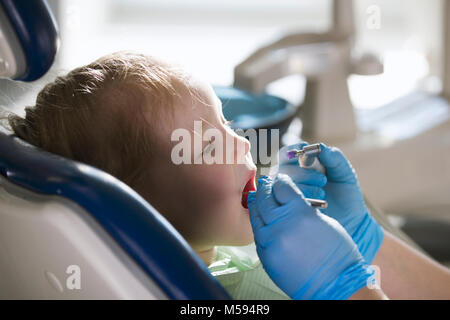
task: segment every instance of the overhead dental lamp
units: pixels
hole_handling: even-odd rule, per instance
[[[304,102],[298,109],[298,114],[303,124],[302,138],[306,140],[333,143],[351,140],[356,136],[356,126],[353,107],[349,97],[347,78],[351,74],[375,75],[383,72],[383,65],[374,55],[366,54],[356,58],[352,56],[352,50],[354,35],[353,0],[333,0],[333,23],[331,29],[324,33],[300,33],[290,34],[257,50],[235,68],[234,87],[243,89],[254,94],[263,92],[270,83],[290,75],[301,74],[306,77],[306,90]]]

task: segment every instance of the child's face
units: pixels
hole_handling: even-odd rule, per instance
[[[242,193],[247,183],[251,180],[253,187],[256,169],[250,154],[250,144],[245,138],[241,137],[228,127],[222,113],[221,103],[215,94],[211,86],[201,81],[193,80],[192,85],[197,91],[198,96],[203,102],[191,98],[185,93],[174,105],[174,118],[170,129],[164,130],[167,136],[161,136],[164,143],[161,161],[156,171],[159,181],[159,185],[152,188],[152,192],[158,194],[158,203],[157,207],[186,239],[195,250],[200,250],[216,245],[247,245],[253,241],[253,235],[248,212],[242,205]],[[191,133],[191,164],[174,164],[171,158],[172,148],[181,141],[171,141],[172,130],[184,128]],[[194,131],[194,121],[201,121],[203,134],[209,128],[217,128],[223,137],[222,142],[218,141],[213,142],[215,148],[207,147],[210,142],[200,140],[202,145],[201,150],[194,150],[194,136],[198,135],[197,139],[201,139],[198,125]],[[193,164],[195,159],[203,159],[201,153],[223,147],[224,163],[226,154],[234,161],[224,164]],[[225,142],[234,141],[233,146]]]

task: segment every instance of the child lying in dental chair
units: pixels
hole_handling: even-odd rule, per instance
[[[246,139],[236,134],[229,126],[222,113],[221,103],[210,85],[189,75],[180,68],[149,56],[128,52],[117,52],[103,57],[88,65],[78,68],[46,85],[38,94],[35,106],[26,108],[25,119],[15,115],[9,116],[9,125],[16,135],[34,145],[53,153],[95,166],[115,176],[129,185],[164,215],[181,234],[234,298],[241,299],[290,299],[270,279],[264,271],[251,244],[254,240],[246,202],[247,192],[255,189],[254,181],[256,169],[249,152],[250,146]],[[180,142],[171,138],[176,129],[184,129],[192,135],[186,138],[192,151],[182,155],[190,164],[175,164],[173,149]],[[204,145],[195,147],[195,136],[200,135],[198,123],[206,130],[213,127],[224,139],[200,140]],[[225,164],[208,164],[201,160],[219,151],[223,150],[223,157],[234,160]]]

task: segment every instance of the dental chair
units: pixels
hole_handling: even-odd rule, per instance
[[[230,297],[178,232],[148,203],[129,187],[112,176],[93,167],[49,153],[31,145],[16,136],[0,133],[0,299],[229,299]],[[53,18],[45,2],[41,0],[0,0],[0,77],[24,81],[32,81],[41,77],[52,65],[58,46],[58,34]]]

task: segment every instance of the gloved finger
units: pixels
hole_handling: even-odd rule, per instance
[[[256,243],[257,248],[263,249],[267,249],[270,245],[276,239],[274,238],[273,237],[273,233],[270,227],[271,226],[266,226],[254,232],[255,245]]]
[[[270,246],[271,241],[270,240],[266,243],[262,244],[258,241],[257,241],[255,237],[255,242],[256,250],[257,254],[261,261],[265,261],[267,259],[271,257],[270,252],[268,253],[266,249]],[[263,262],[263,267],[265,270],[265,265]],[[267,273],[267,270],[266,271]]]
[[[315,185],[313,186],[323,187],[327,184],[327,179],[324,174],[313,169],[304,168],[300,167],[297,162],[294,164],[284,164],[279,166],[279,173],[285,174],[291,177],[292,180],[297,184],[301,183],[302,184]]]
[[[274,221],[270,224],[266,225],[258,230],[255,234],[255,241],[257,241],[258,245],[265,249],[269,247],[271,243],[278,240],[281,235],[286,232],[292,231],[292,223],[294,220],[298,222],[298,219],[302,219],[302,216],[306,215],[311,217],[310,213],[312,214],[316,211],[311,207],[301,198],[297,196],[297,197],[292,200],[288,203],[276,209],[279,213]],[[302,230],[297,230],[295,231],[302,232]],[[299,227],[298,223],[295,227]],[[295,218],[291,221],[290,218]]]
[[[251,224],[254,233],[258,230],[264,226],[264,223],[260,216],[260,214],[257,208],[255,200],[256,196],[256,192],[250,192],[248,196],[248,206]]]
[[[328,178],[329,181],[338,182],[342,182],[351,183],[356,182],[356,175],[353,168],[340,149],[333,147],[329,147],[322,143],[321,144],[321,152],[319,155],[319,159],[320,161],[326,169]]]
[[[261,217],[261,214],[258,208],[256,200],[256,192],[250,192],[248,200],[248,206],[250,214],[251,221],[254,237],[256,248],[260,251],[259,255],[263,249],[267,248],[274,239],[271,237],[271,233],[267,233],[271,230],[272,225],[265,223]],[[261,187],[261,182],[258,187],[258,191]],[[268,181],[264,181],[263,184]],[[271,220],[267,222],[272,222]]]
[[[261,177],[258,181],[258,185],[256,193],[256,198],[255,200],[258,211],[263,221],[266,225],[271,223],[276,220],[279,213],[276,209],[280,207],[279,203],[275,199],[272,192],[272,184],[273,182],[271,178],[267,177]]]
[[[298,163],[298,162],[297,158],[289,159],[287,156],[287,152],[291,150],[297,149],[298,150],[302,149],[305,146],[309,144],[305,141],[303,141],[296,144],[291,145],[287,146],[284,147],[279,150],[279,159],[278,164],[280,165],[290,163],[295,164],[293,163]]]
[[[254,231],[254,237],[256,246],[261,248],[264,249],[268,247],[275,239],[276,238],[273,238],[272,225],[265,225],[259,229]]]
[[[275,199],[281,204],[284,205],[289,203],[292,201],[300,199],[302,201],[298,201],[299,208],[303,207],[303,202],[305,206],[309,206],[305,199],[303,194],[295,184],[289,176],[282,174],[278,174],[272,186]]]
[[[310,198],[324,200],[326,196],[326,193],[323,188],[302,184],[295,183],[297,184],[296,185],[300,190],[303,194],[305,198]]]

